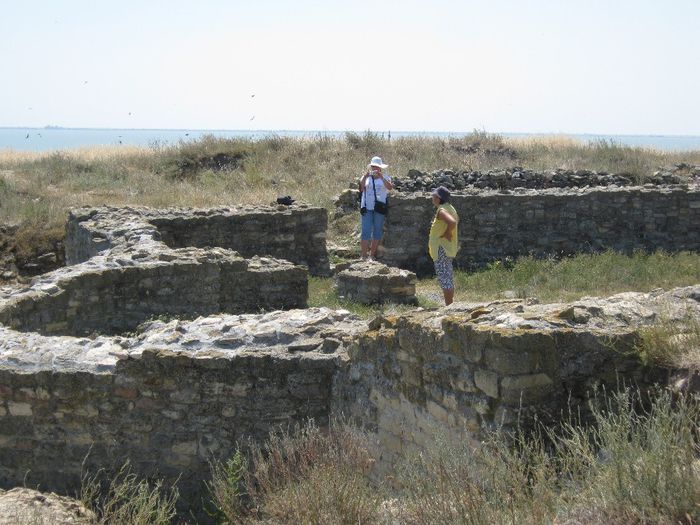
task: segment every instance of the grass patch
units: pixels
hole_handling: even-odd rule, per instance
[[[567,302],[586,296],[604,296],[630,290],[644,292],[657,288],[668,288],[691,285],[700,282],[700,255],[687,252],[672,253],[660,252],[649,253],[637,252],[630,256],[611,251],[598,254],[582,254],[562,259],[536,259],[532,257],[524,257],[508,263],[495,262],[481,271],[471,273],[456,271],[456,299],[460,301],[482,301],[497,298],[507,291],[514,292],[518,298],[535,297],[544,302]]]
[[[567,422],[554,429],[540,426],[534,431],[506,436],[495,431],[475,449],[459,441],[439,439],[427,450],[406,457],[393,474],[393,484],[370,485],[367,476],[372,464],[374,446],[363,432],[346,425],[335,425],[325,432],[312,424],[289,432],[276,433],[245,456],[239,452],[230,462],[214,465],[211,490],[223,523],[258,524],[391,524],[424,525],[443,524],[486,525],[491,523],[537,525],[556,523],[620,524],[692,524],[700,521],[700,401],[696,398],[675,398],[667,391],[654,392],[650,397],[628,390],[591,401],[592,421],[588,426]]]
[[[399,479],[403,489],[397,508],[398,522],[416,524],[450,523],[459,524],[534,524],[561,523],[630,524],[693,524],[700,520],[700,472],[699,465],[700,411],[697,399],[673,399],[669,392],[659,392],[651,401],[628,391],[611,396],[600,408],[593,408],[594,424],[589,426],[564,425],[557,430],[542,428],[535,434],[518,434],[510,442],[495,434],[479,448],[471,450],[458,443],[441,443],[430,451],[412,458],[400,471]]]
[[[642,328],[640,332],[640,337],[635,349],[646,364],[650,364],[674,368],[680,368],[700,371],[700,320],[690,315],[686,315],[681,319],[663,319],[657,324]]]
[[[455,271],[456,300],[464,302],[478,302],[513,296],[521,299],[536,298],[543,302],[570,302],[586,296],[605,296],[628,291],[647,292],[657,288],[667,289],[700,283],[700,255],[688,252],[669,253],[665,252],[644,253],[640,251],[630,255],[609,251],[599,254],[582,254],[563,259],[540,259],[525,257],[504,263],[496,262],[477,272]],[[333,286],[333,278],[309,277],[309,306],[348,310],[364,318],[369,318],[381,314],[397,314],[409,311],[411,307],[403,305],[364,305],[339,298]],[[434,277],[417,281],[416,290],[419,306],[426,308],[431,308],[443,305],[442,293]],[[672,335],[674,330],[670,326],[663,329]]]
[[[169,525],[176,514],[175,504],[179,496],[176,488],[165,490],[161,481],[150,483],[145,480],[139,480],[128,462],[110,479],[103,470],[93,474],[83,473],[80,501],[98,516],[98,525],[122,524],[127,525]]]
[[[324,430],[311,423],[293,430],[272,433],[263,445],[252,445],[245,459],[240,452],[227,462],[214,465],[210,487],[219,516],[226,523],[327,524],[365,524],[376,523],[380,501],[376,491],[371,488],[367,475],[373,461],[367,436],[362,432],[347,425],[337,423]]]

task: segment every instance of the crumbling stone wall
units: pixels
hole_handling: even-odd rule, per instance
[[[249,206],[207,209],[171,208],[165,209],[104,207],[100,208],[75,210],[71,212],[66,227],[66,258],[68,264],[75,264],[86,260],[106,250],[143,243],[147,239],[152,239],[163,243],[173,249],[189,247],[220,247],[236,251],[244,257],[265,256],[288,260],[293,263],[307,266],[312,275],[328,275],[330,271],[326,245],[327,214],[325,209],[309,207],[302,204],[290,206]]]
[[[621,294],[604,300],[590,299],[567,305],[524,305],[518,301],[473,305],[458,305],[440,310],[418,311],[400,316],[377,319],[369,331],[360,335],[349,349],[349,360],[336,376],[333,411],[355,418],[375,432],[379,441],[380,471],[389,468],[407,453],[431,446],[440,439],[454,439],[477,447],[487,431],[530,425],[536,413],[540,420],[555,420],[570,409],[586,411],[585,399],[597,388],[603,386],[613,389],[624,383],[644,387],[662,379],[661,371],[643,366],[633,349],[640,326],[658,321],[660,315],[681,320],[686,315],[700,316],[700,285],[667,293]]]
[[[700,251],[700,186],[639,187],[627,188],[563,190],[533,190],[475,191],[453,195],[452,202],[460,217],[460,250],[455,260],[456,266],[464,268],[477,267],[495,260],[526,255],[544,256],[603,251],[609,249],[625,252],[636,250]],[[428,231],[435,211],[428,194],[403,194],[395,192],[392,197],[380,254],[382,262],[425,275],[434,271],[427,251]]]
[[[118,467],[128,458],[138,476],[164,478],[168,484],[178,480],[181,496],[180,509],[202,513],[203,501],[209,500],[203,482],[210,478],[210,459],[231,457],[239,440],[263,440],[271,430],[314,419],[323,426],[329,419],[332,378],[347,340],[365,324],[349,314],[321,308],[255,315],[224,315],[201,318],[195,321],[155,321],[134,336],[83,338],[46,336],[16,332],[0,326],[0,487],[9,488],[25,484],[72,495],[79,486],[82,462],[89,470]]]
[[[237,313],[305,307],[308,293],[306,270],[289,262],[263,258],[245,259],[227,250],[166,250],[141,259],[96,257],[90,261],[46,275],[29,287],[0,297],[0,324],[22,331],[36,331],[44,334],[87,335],[92,333],[113,334],[133,330],[142,322],[158,316],[178,316],[188,318],[222,312]]]

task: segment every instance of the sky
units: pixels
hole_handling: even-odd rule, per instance
[[[169,0],[0,0],[0,126],[35,127],[54,125],[69,127],[190,129],[469,131],[477,129],[493,132],[700,135],[700,0],[430,0],[277,1]]]

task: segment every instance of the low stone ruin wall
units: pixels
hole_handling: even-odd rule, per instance
[[[218,315],[191,321],[155,321],[130,337],[51,337],[23,333],[0,327],[0,488],[25,485],[72,495],[80,485],[81,467],[93,472],[100,468],[119,468],[127,458],[139,476],[165,479],[166,483],[179,482],[181,511],[193,510],[202,514],[203,503],[209,500],[204,484],[210,477],[210,459],[227,459],[234,453],[238,439],[261,441],[273,430],[314,418],[321,426],[329,421],[332,380],[348,339],[366,325],[346,312],[312,309],[254,315]]]
[[[400,192],[430,191],[442,185],[454,192],[469,188],[488,189],[506,189],[525,188],[532,189],[625,186],[634,186],[639,178],[627,173],[611,173],[580,169],[576,170],[562,169],[539,171],[514,166],[508,168],[485,171],[471,170],[456,170],[444,169],[428,173],[413,169],[409,170],[405,176],[395,178],[393,182],[395,189]],[[654,185],[674,185],[700,182],[700,165],[681,163],[658,170],[651,175],[643,178],[645,182]]]
[[[625,293],[606,299],[589,299],[566,305],[524,305],[519,301],[475,305],[457,304],[440,310],[422,311],[375,320],[370,330],[360,335],[349,349],[349,359],[335,378],[334,412],[354,417],[377,434],[380,472],[385,471],[408,454],[431,446],[443,438],[476,447],[488,431],[531,425],[535,414],[542,421],[555,420],[573,409],[575,414],[585,414],[587,397],[603,385],[613,390],[624,384],[643,387],[664,379],[660,370],[643,367],[633,349],[641,326],[667,319],[700,318],[700,285],[663,293]]]
[[[630,253],[634,250],[700,251],[700,186],[650,187],[566,190],[533,190],[475,191],[453,195],[452,202],[460,217],[459,231],[460,249],[455,261],[456,266],[463,268],[477,267],[495,260],[532,254],[536,256],[565,255],[583,252],[597,252],[609,249]],[[381,262],[411,270],[421,275],[433,272],[433,265],[427,252],[428,233],[435,210],[427,193],[404,194],[393,192],[380,253]]]
[[[196,209],[184,208],[151,209],[147,208],[118,208],[106,207],[71,211],[66,228],[65,246],[67,263],[74,264],[85,261],[105,250],[142,243],[144,239],[158,240],[173,249],[189,247],[219,247],[236,251],[244,257],[263,256],[285,259],[296,264],[307,266],[312,275],[330,275],[330,270],[326,246],[327,213],[325,209],[309,207],[303,204],[290,206],[247,206],[231,208]]]
[[[447,435],[477,445],[485,431],[502,426],[512,429],[518,418],[527,425],[537,412],[539,418],[556,417],[567,402],[577,407],[594,387],[632,381],[644,386],[659,378],[657,371],[644,368],[636,357],[620,352],[632,347],[638,327],[658,321],[660,315],[673,319],[700,315],[700,285],[664,293],[622,294],[606,299],[589,299],[566,305],[525,305],[520,301],[456,305],[436,310],[417,310],[397,317],[387,316],[367,323],[344,311],[321,309],[280,311],[256,315],[215,315],[190,321],[153,321],[124,336],[47,336],[0,326],[0,489],[24,484],[71,495],[79,484],[81,469],[115,468],[129,458],[137,475],[179,482],[181,511],[202,509],[210,458],[230,458],[239,440],[263,440],[271,430],[313,418],[322,426],[333,416],[353,416],[377,434],[379,474],[408,453]]]
[[[125,256],[97,256],[87,262],[59,270],[41,277],[29,287],[0,294],[0,324],[22,331],[34,331],[45,334],[84,335],[93,334],[115,334],[133,330],[142,322],[160,316],[177,316],[187,318],[224,312],[237,313],[306,307],[308,291],[306,270],[285,261],[262,258],[245,259],[230,251],[221,249],[202,250],[198,249],[169,250],[165,248],[136,259]]]

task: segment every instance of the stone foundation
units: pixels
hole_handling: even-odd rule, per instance
[[[346,312],[335,312],[323,308],[256,315],[220,315],[191,321],[152,322],[134,336],[84,338],[43,336],[23,333],[0,327],[0,488],[24,485],[71,494],[79,487],[82,463],[89,469],[118,467],[128,458],[138,476],[163,477],[169,484],[178,479],[181,497],[180,508],[201,511],[207,496],[203,481],[209,479],[210,459],[231,457],[239,440],[263,440],[270,431],[312,418],[322,425],[327,423],[330,411],[332,379],[349,338],[366,325]]]
[[[85,261],[103,251],[142,243],[148,239],[161,242],[173,249],[189,247],[220,247],[236,251],[244,257],[265,256],[288,260],[296,264],[307,266],[312,275],[330,275],[330,270],[326,246],[327,212],[321,208],[313,208],[302,204],[290,206],[250,206],[208,209],[170,208],[161,210],[146,208],[118,208],[106,207],[71,211],[66,228],[65,246],[67,263],[74,264]]]
[[[523,305],[520,301],[502,302],[475,305],[457,304],[438,310],[418,311],[397,317],[387,317],[376,320],[371,329],[357,338],[349,349],[349,359],[335,378],[333,412],[356,418],[376,434],[379,441],[380,472],[390,469],[394,463],[408,453],[430,446],[440,439],[454,439],[477,446],[487,432],[498,429],[513,430],[518,424],[528,427],[536,414],[540,421],[555,421],[571,409],[585,417],[587,397],[602,386],[614,390],[624,383],[644,387],[664,379],[663,371],[644,367],[633,350],[640,326],[657,322],[660,316],[681,319],[688,314],[700,319],[700,285],[666,293],[620,294],[604,300],[590,299],[567,305]]]
[[[35,331],[45,334],[86,335],[93,333],[112,334],[133,330],[142,322],[160,316],[175,316],[187,318],[224,312],[236,313],[305,307],[308,293],[306,270],[289,262],[263,258],[244,259],[233,252],[221,249],[203,250],[164,250],[145,253],[140,258],[138,251],[130,256],[98,256],[85,263],[58,270],[35,281],[30,287],[0,294],[0,324],[22,331]]]
[[[474,268],[496,260],[531,255],[539,257],[603,251],[609,249],[629,253],[635,250],[700,251],[700,185],[688,187],[683,186],[564,190],[533,190],[475,191],[453,196],[451,201],[459,215],[460,250],[454,264],[462,268]],[[404,194],[393,192],[381,248],[381,260],[387,264],[411,270],[421,275],[433,273],[433,265],[427,251],[429,228],[435,211],[428,194]]]

